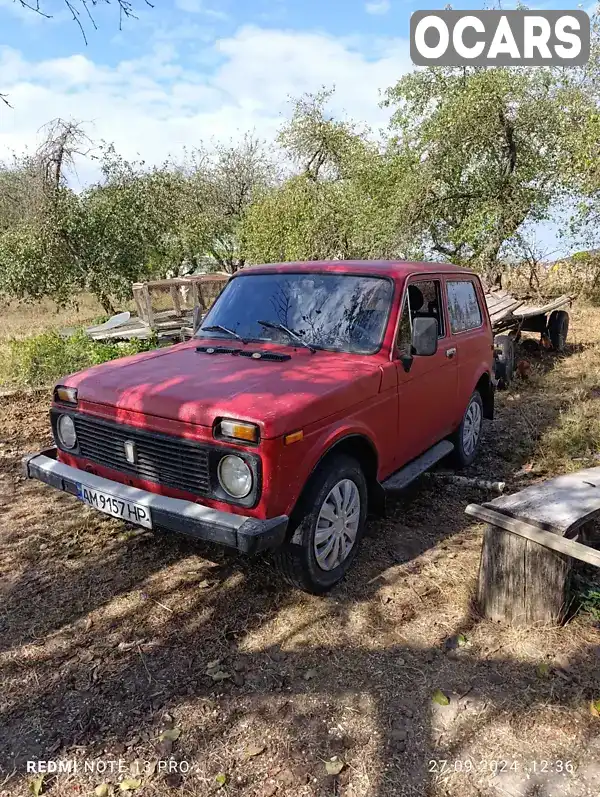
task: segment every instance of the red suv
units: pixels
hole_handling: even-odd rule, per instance
[[[386,489],[399,489],[448,453],[463,467],[473,461],[480,440],[483,418],[493,418],[494,393],[492,332],[479,277],[451,264],[369,261],[271,264],[244,269],[232,277],[190,341],[96,366],[66,378],[55,388],[51,419],[56,448],[25,458],[26,474],[71,494],[101,511],[148,528],[159,527],[228,545],[248,554],[270,548],[286,579],[295,585],[314,592],[325,591],[341,579],[355,558],[368,513],[384,512]]]

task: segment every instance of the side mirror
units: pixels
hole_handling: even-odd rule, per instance
[[[199,305],[195,305],[193,312],[193,321],[192,325],[193,329],[194,336],[200,327],[202,320],[203,316],[202,309]]]
[[[413,319],[412,341],[413,353],[420,356],[432,356],[437,352],[438,338],[438,330],[437,319],[430,317],[417,317]]]

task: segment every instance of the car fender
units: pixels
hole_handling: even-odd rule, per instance
[[[298,465],[297,471],[298,475],[294,499],[287,508],[287,513],[291,514],[306,486],[323,460],[328,456],[337,445],[346,440],[350,441],[354,438],[359,438],[369,446],[377,463],[379,462],[378,449],[372,437],[370,430],[366,424],[359,422],[349,424],[341,421],[323,431],[323,434],[315,434],[301,461]]]

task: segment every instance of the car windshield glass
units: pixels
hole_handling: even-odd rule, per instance
[[[380,347],[388,317],[393,289],[392,282],[384,278],[330,273],[271,273],[242,276],[234,279],[227,285],[206,317],[197,337],[226,337],[227,333],[214,329],[218,325],[232,331],[246,340],[275,342],[296,346],[300,345],[282,326],[302,339],[305,343],[318,348],[359,353],[373,353]],[[280,326],[276,328],[266,325],[260,321]]]

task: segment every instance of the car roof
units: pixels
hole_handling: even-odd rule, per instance
[[[385,276],[394,278],[425,273],[438,273],[475,274],[472,270],[463,268],[451,263],[389,260],[321,260],[319,261],[306,261],[277,263],[248,266],[237,272],[234,276],[242,276],[246,274],[293,272],[319,272],[348,273],[364,275]]]

